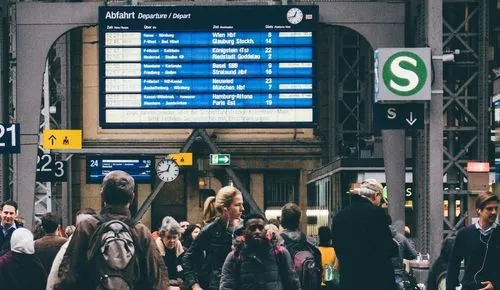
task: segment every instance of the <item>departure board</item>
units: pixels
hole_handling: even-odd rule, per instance
[[[229,127],[310,127],[316,122],[315,39],[318,20],[318,6],[163,6],[153,7],[135,6],[119,7],[107,6],[99,8],[99,63],[100,126],[104,128],[160,128]]]
[[[87,156],[87,183],[102,183],[104,176],[110,172],[116,170],[121,170],[126,172],[134,178],[136,184],[142,184],[140,183],[151,184],[154,179],[154,171],[153,167],[154,161],[153,157],[149,156],[125,156],[121,157],[113,156]]]

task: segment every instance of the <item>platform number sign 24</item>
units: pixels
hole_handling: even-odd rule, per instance
[[[15,123],[16,124],[0,124],[0,153],[5,154],[20,153],[20,128],[19,124]]]

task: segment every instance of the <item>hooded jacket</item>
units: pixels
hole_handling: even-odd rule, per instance
[[[46,283],[46,273],[43,267],[34,256],[33,234],[29,230],[22,228],[15,230],[10,241],[12,249],[0,257],[0,289],[19,290],[44,290]]]

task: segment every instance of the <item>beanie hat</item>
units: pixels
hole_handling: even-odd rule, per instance
[[[11,248],[12,252],[28,254],[34,254],[35,250],[34,247],[34,243],[33,234],[28,230],[24,228],[17,228],[13,233],[11,239]]]

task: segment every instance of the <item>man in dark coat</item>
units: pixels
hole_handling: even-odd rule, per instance
[[[238,249],[229,253],[223,266],[220,286],[220,290],[251,290],[255,289],[268,290],[300,290],[300,283],[297,274],[293,269],[290,254],[284,247],[270,244],[272,243],[267,237],[264,229],[266,222],[263,216],[256,214],[249,215],[245,224],[244,236],[245,238],[243,244],[238,245]]]
[[[351,196],[351,205],[337,214],[333,219],[332,228],[332,235],[333,245],[340,263],[340,290],[364,290],[369,289],[392,290],[396,289],[395,278],[391,258],[398,255],[397,245],[393,240],[384,210],[379,207],[382,199],[382,185],[373,179],[364,181]]]
[[[56,234],[58,223],[56,215],[53,213],[45,213],[41,219],[42,223],[42,227],[46,234],[41,238],[35,241],[34,248],[35,246],[35,255],[40,261],[44,267],[47,273],[49,273],[54,259],[60,248],[68,239],[61,237]]]
[[[0,213],[1,218],[0,231],[0,257],[11,249],[10,241],[13,233],[17,228],[22,227],[15,220],[17,216],[18,210],[18,206],[16,202],[12,200],[8,200],[3,203],[0,209],[1,215]]]

